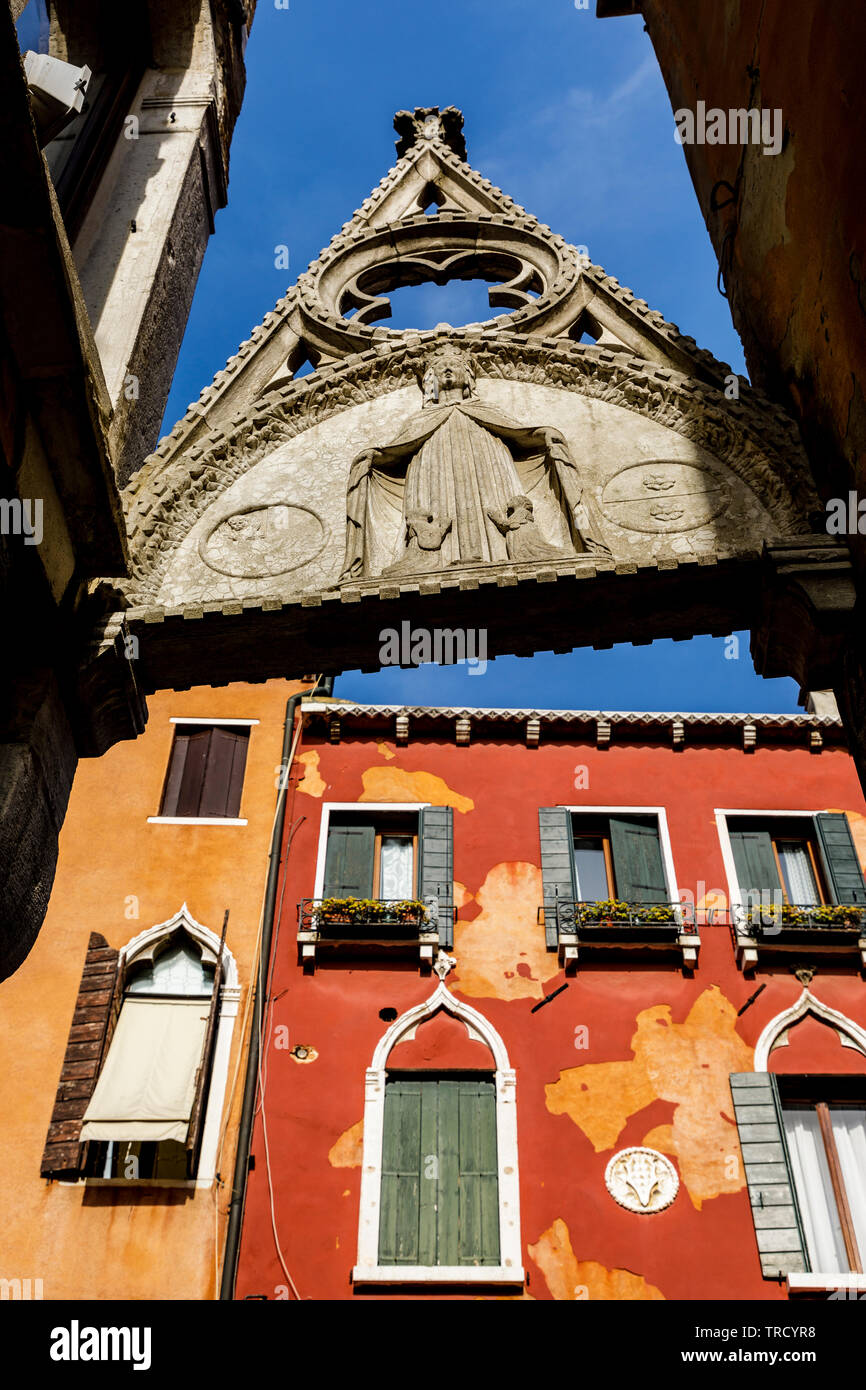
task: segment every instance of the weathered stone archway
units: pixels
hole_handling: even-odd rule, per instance
[[[782,411],[464,163],[460,113],[432,108],[397,115],[399,162],[132,479],[125,493],[133,566],[125,623],[137,641],[145,688],[378,666],[382,630],[406,621],[421,628],[483,628],[491,655],[750,629],[759,672],[793,675],[805,689],[834,684],[853,600],[846,547],[823,529],[821,507],[795,425]],[[514,309],[483,323],[416,333],[373,326],[390,312],[386,293],[395,286],[479,275],[491,279],[490,304]],[[292,374],[308,359],[316,370],[301,379]]]

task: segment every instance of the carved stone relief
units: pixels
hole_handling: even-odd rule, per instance
[[[641,1214],[651,1214],[664,1210],[675,1200],[679,1186],[679,1178],[675,1168],[667,1157],[654,1149],[643,1147],[629,1147],[615,1154],[606,1167],[605,1180],[608,1191],[617,1203],[630,1211]]]
[[[610,556],[564,436],[552,428],[526,426],[479,401],[471,356],[452,344],[431,355],[421,383],[423,404],[391,442],[358,453],[351,466],[347,490],[347,535],[342,580],[507,562],[533,562],[590,553]],[[560,510],[558,532],[565,535],[566,545],[556,545],[521,485],[520,462],[524,478],[532,475],[534,487]],[[388,533],[388,509],[401,511],[392,563],[384,566],[376,560]]]
[[[709,524],[731,500],[731,493],[720,477],[710,469],[671,458],[654,460],[626,466],[610,478],[602,495],[603,514],[624,530],[655,534],[692,531]]]
[[[760,545],[780,529],[767,503],[729,465],[685,433],[635,410],[549,382],[480,373],[480,352],[418,356],[411,374],[401,371],[392,388],[370,399],[353,390],[340,408],[323,412],[321,387],[307,412],[307,425],[290,432],[276,410],[270,412],[247,451],[223,449],[212,466],[193,461],[184,468],[185,509],[171,514],[172,529],[158,548],[148,538],[163,535],[158,501],[145,518],[144,546],[136,552],[136,572],[144,581],[148,563],[165,567],[155,597],[163,606],[262,595],[300,595],[351,584],[499,566],[639,562]],[[723,444],[740,467],[750,466],[755,483],[765,491],[765,478],[743,432]],[[198,492],[189,484],[192,469],[205,485]]]
[[[319,555],[327,539],[326,527],[316,512],[295,503],[275,503],[265,506],[250,506],[239,510],[213,524],[199,543],[199,554],[209,568],[224,575],[240,578],[276,577],[307,565]]]

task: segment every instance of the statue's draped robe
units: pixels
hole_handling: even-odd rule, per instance
[[[581,502],[582,491],[574,464],[561,437],[555,431],[523,427],[492,407],[471,399],[438,406],[428,406],[413,417],[389,445],[363,452],[352,462],[347,493],[348,533],[343,579],[373,573],[370,526],[381,533],[388,503],[401,506],[402,516],[397,547],[384,563],[398,561],[405,552],[408,517],[420,512],[452,525],[442,544],[440,566],[507,562],[506,539],[488,515],[488,510],[503,512],[509,499],[526,491],[508,443],[527,454],[540,455],[537,472],[549,470],[555,476],[549,480],[570,515]],[[576,550],[585,549],[584,539],[577,531],[573,537]]]

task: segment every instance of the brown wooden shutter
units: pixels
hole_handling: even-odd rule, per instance
[[[238,817],[249,739],[249,727],[189,726],[176,728],[160,811],[161,816],[194,817]]]
[[[41,1173],[43,1177],[77,1177],[84,1165],[86,1146],[80,1145],[79,1138],[83,1117],[94,1088],[118,1013],[118,951],[110,947],[103,936],[91,932],[50,1125],[42,1158]]]
[[[176,807],[166,807],[161,814],[183,817],[195,817],[199,815],[199,808],[210,743],[211,729],[195,729],[176,733],[173,755],[184,758],[183,771],[180,779]]]
[[[215,1041],[220,1011],[220,1000],[223,973],[221,961],[218,961],[211,998],[207,1025],[200,1064],[197,1072],[195,1094],[191,1113],[186,1146],[189,1156],[189,1171],[191,1176],[195,1175],[199,1160],[210,1082]]]
[[[238,813],[248,741],[248,730],[215,726],[210,732],[210,740],[197,815],[204,817],[236,817]]]

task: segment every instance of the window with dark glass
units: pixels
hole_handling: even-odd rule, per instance
[[[238,818],[250,732],[249,726],[192,725],[177,725],[159,814],[164,817],[197,818]]]

